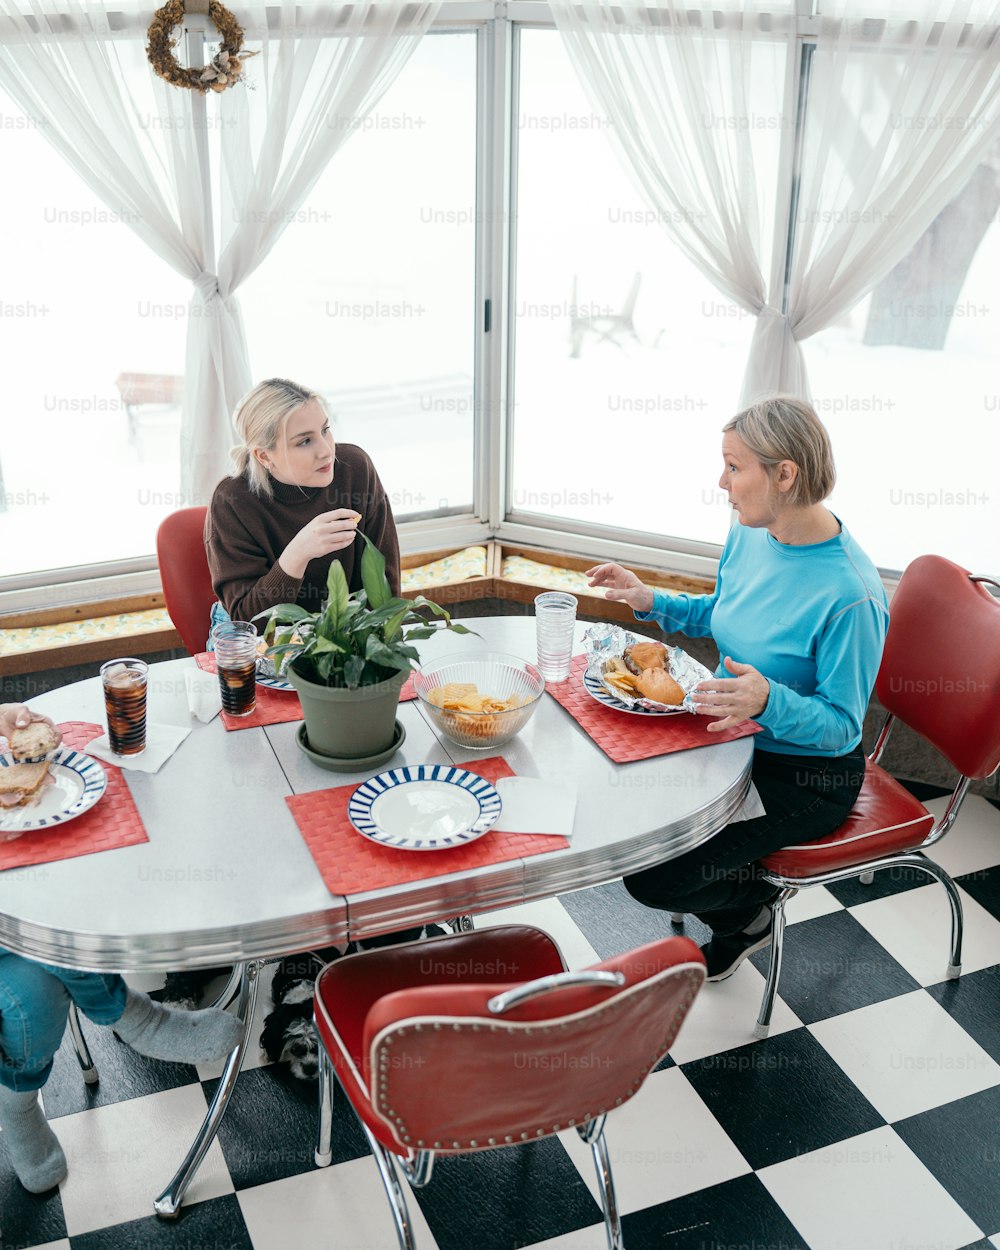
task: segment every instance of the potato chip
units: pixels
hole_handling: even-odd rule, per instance
[[[449,683],[445,685],[432,688],[424,697],[432,705],[443,708],[460,704],[465,696],[476,695],[477,689],[474,683]]]
[[[505,699],[479,694],[477,686],[473,683],[449,683],[446,685],[433,688],[424,695],[427,702],[450,713],[478,716],[492,715],[523,706],[531,701],[528,695],[514,694]]]

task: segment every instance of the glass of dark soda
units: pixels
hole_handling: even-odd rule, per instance
[[[258,635],[255,625],[251,622],[227,621],[213,626],[212,635],[223,711],[234,716],[244,716],[254,712],[256,704],[256,670]]]
[[[146,726],[148,667],[146,663],[133,657],[105,662],[100,670],[105,700],[110,750],[116,755],[134,757],[142,754],[146,745]]]

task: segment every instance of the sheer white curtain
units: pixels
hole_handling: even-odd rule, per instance
[[[779,390],[808,395],[809,385],[800,344],[853,306],[905,256],[943,208],[957,195],[1000,134],[1000,4],[993,0],[926,0],[882,8],[883,20],[862,19],[857,0],[824,0],[817,41],[809,68],[806,120],[794,220],[794,247],[785,292],[774,290],[757,322],[741,401]]]
[[[0,82],[79,175],[159,256],[194,283],[187,334],[185,399],[182,423],[182,492],[189,501],[205,501],[228,466],[231,410],[252,379],[235,289],[265,257],[300,207],[331,157],[382,97],[432,21],[441,0],[420,3],[392,0],[336,7],[256,0],[239,8],[248,49],[262,52],[248,62],[247,74],[264,101],[251,125],[244,83],[207,98],[169,86],[153,75],[142,49],[150,12],[130,0],[32,1],[30,10],[19,0],[0,0]],[[222,161],[219,230],[215,229],[208,156],[216,138]],[[208,45],[214,49],[215,31],[207,26]]]
[[[757,317],[740,403],[777,390],[810,394],[800,341],[829,324],[866,294],[906,253],[972,173],[1000,132],[1000,0],[913,0],[900,4],[874,0],[821,0],[815,51],[810,50],[806,124],[798,146],[794,110],[783,109],[779,95],[797,34],[786,6],[749,0],[727,5],[703,0],[653,0],[639,4],[614,0],[550,0],[554,18],[577,73],[596,109],[612,120],[608,135],[672,242],[723,292]],[[790,267],[784,264],[785,216],[795,244]],[[781,169],[767,138],[777,135],[785,151]],[[779,253],[772,266],[769,246],[776,221]],[[802,153],[798,178],[789,178],[797,145]],[[769,84],[776,97],[764,104]]]
[[[763,17],[753,2],[727,10],[711,0],[657,0],[621,3],[617,0],[550,0],[553,17],[575,69],[596,111],[610,119],[609,136],[649,207],[674,243],[719,290],[747,311],[757,312],[765,305],[767,267],[773,223],[773,189],[781,127],[781,98],[788,42],[795,40],[792,17]]]

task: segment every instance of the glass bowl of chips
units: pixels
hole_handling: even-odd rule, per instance
[[[414,687],[422,707],[438,730],[454,743],[473,750],[488,750],[504,744],[516,735],[534,714],[545,688],[544,680],[535,666],[516,656],[490,652],[471,657],[448,656],[421,666],[414,674]]]

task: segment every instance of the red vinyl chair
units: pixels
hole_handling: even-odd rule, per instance
[[[672,1044],[705,975],[703,957],[690,939],[666,938],[576,972],[569,972],[553,938],[529,926],[500,926],[359,953],[329,964],[316,980],[315,1021],[321,1042],[319,1166],[330,1163],[331,1063],[369,1141],[391,1206],[401,1250],[414,1250],[413,1232],[396,1164],[415,1188],[429,1182],[435,1157],[517,1145],[574,1128],[591,1147],[599,1178],[609,1248],[624,1246],[604,1132],[605,1115],[631,1098]]]
[[[202,506],[186,508],[168,515],[159,526],[156,539],[157,557],[167,611],[191,656],[204,652],[209,630],[211,606],[216,600],[209,570],[204,540],[204,530],[207,507]]]
[[[781,966],[786,902],[803,888],[859,877],[869,882],[874,871],[904,865],[924,872],[942,882],[951,906],[951,952],[946,974],[952,979],[960,976],[963,917],[961,899],[949,874],[922,854],[951,829],[972,779],[987,778],[1000,764],[1000,603],[980,583],[999,584],[986,577],[976,577],[943,557],[928,555],[915,559],[904,572],[891,604],[888,634],[876,686],[877,697],[888,713],[868,762],[862,790],[847,821],[826,837],[777,851],[760,860],[767,879],[783,891],[775,903],[769,971],[754,1035],[767,1036]],[[897,717],[944,754],[960,775],[944,814],[936,821],[924,806],[877,764]]]

